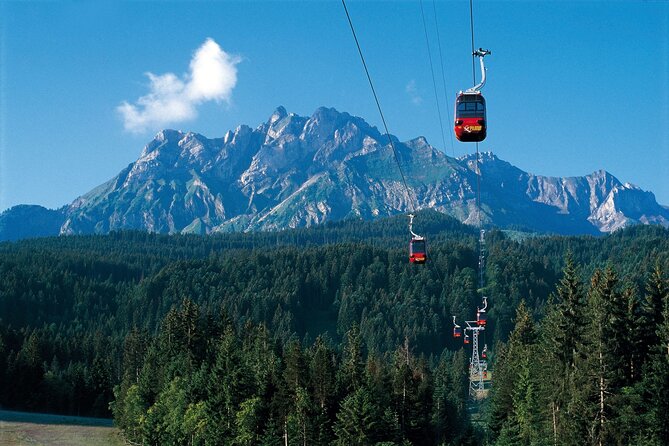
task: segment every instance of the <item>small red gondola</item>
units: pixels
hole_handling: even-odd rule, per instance
[[[464,344],[469,344],[470,342],[469,336],[465,334],[464,340]]]
[[[413,237],[410,242],[409,247],[409,261],[412,263],[422,264],[426,262],[427,257],[426,250],[426,240],[422,237]]]
[[[453,328],[453,337],[458,338],[462,336],[462,329],[458,326]]]
[[[477,324],[480,326],[485,326],[487,322],[487,316],[485,312],[486,311],[480,311],[478,312],[477,313]]]
[[[461,92],[456,99],[455,112],[455,126],[454,128],[456,137],[459,141],[466,142],[479,142],[484,140],[487,135],[486,120],[486,106],[484,96],[479,92]]]

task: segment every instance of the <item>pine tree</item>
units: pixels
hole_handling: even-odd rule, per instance
[[[260,420],[262,405],[262,399],[256,396],[245,400],[240,403],[239,409],[235,415],[236,433],[232,443],[241,446],[252,446],[257,444],[259,440],[259,435],[261,420]]]
[[[320,335],[316,340],[312,348],[312,352],[309,370],[310,374],[310,378],[313,388],[314,397],[322,411],[326,411],[328,402],[334,398],[335,392],[335,371],[334,352],[325,343]]]
[[[338,393],[344,396],[361,387],[363,383],[363,373],[364,367],[362,347],[362,342],[358,326],[354,324],[346,334],[345,341],[343,347],[342,360],[336,376]]]
[[[334,429],[336,437],[335,444],[339,446],[366,446],[373,445],[387,438],[389,433],[386,429],[386,423],[384,417],[384,411],[373,401],[369,392],[365,387],[360,387],[344,399],[337,414],[337,420],[334,425]]]
[[[557,306],[558,315],[556,331],[554,335],[556,344],[556,352],[561,365],[566,369],[573,368],[574,364],[574,357],[577,346],[582,343],[585,305],[585,295],[582,289],[582,284],[579,278],[579,272],[571,254],[568,254],[562,278],[557,288],[558,301]]]
[[[656,263],[646,282],[644,299],[642,301],[640,307],[640,324],[644,329],[639,334],[641,341],[639,347],[639,352],[643,364],[651,353],[651,349],[658,345],[660,338],[660,332],[663,319],[663,301],[669,293],[669,287],[658,262]]]
[[[555,302],[548,307],[546,315],[541,324],[540,349],[540,360],[544,375],[539,391],[541,399],[546,404],[542,409],[547,415],[553,445],[570,444],[577,444],[584,438],[573,422],[573,418],[579,415],[569,410],[573,396],[570,391],[574,377],[581,372],[576,369],[577,353],[584,343],[584,328],[587,323],[585,311],[585,294],[580,280],[577,266],[574,262],[571,253],[568,252],[565,267],[554,298]]]
[[[514,396],[517,392],[518,378],[520,371],[519,366],[526,357],[530,356],[536,339],[536,331],[534,323],[523,300],[516,310],[515,327],[511,334],[507,346],[496,346],[497,357],[495,368],[495,385],[492,392],[490,419],[490,428],[494,438],[501,434],[505,430],[504,438],[508,438],[510,426],[518,426],[517,422],[508,421],[514,412]]]
[[[240,344],[233,329],[228,328],[218,343],[216,357],[210,371],[207,386],[208,397],[206,401],[207,417],[206,441],[217,445],[224,440],[233,437],[236,428],[235,419],[239,404],[243,401],[253,396],[253,379],[243,360]]]
[[[653,293],[652,303],[660,299],[662,310],[657,319],[658,327],[656,331],[657,343],[649,348],[650,353],[644,371],[644,375],[641,387],[644,391],[643,408],[645,425],[639,436],[645,440],[649,445],[664,445],[669,444],[669,425],[666,421],[669,410],[669,365],[669,280],[665,278],[661,269],[657,266],[646,288],[648,295]]]
[[[534,375],[537,371],[532,369],[533,364],[530,360],[529,355],[522,357],[519,366],[517,379],[513,395],[513,414],[510,421],[518,427],[516,428],[518,444],[521,445],[534,446],[542,443],[544,439],[540,419],[536,379]]]
[[[137,329],[135,326],[126,337],[124,343],[123,360],[124,382],[131,383],[135,383],[139,382],[140,373],[141,369],[148,345],[148,337],[146,333]]]
[[[594,380],[582,383],[582,389],[589,389],[584,401],[586,413],[584,418],[592,420],[588,430],[591,443],[601,446],[610,442],[616,437],[616,426],[611,421],[615,408],[615,399],[610,396],[617,394],[627,382],[625,358],[630,358],[629,346],[625,345],[624,331],[629,328],[627,322],[627,305],[623,293],[620,292],[618,275],[608,266],[604,271],[596,270],[591,279],[591,287],[588,294],[588,312],[591,323],[584,353],[585,376],[592,376]]]
[[[412,359],[409,348],[408,338],[405,338],[404,345],[397,349],[393,356],[393,367],[392,371],[393,391],[395,409],[399,416],[400,426],[402,434],[406,436],[410,428],[409,420],[410,400],[415,390],[413,385],[411,363]]]

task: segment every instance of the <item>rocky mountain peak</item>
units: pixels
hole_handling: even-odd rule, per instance
[[[286,117],[288,114],[286,110],[283,106],[278,106],[270,117],[268,122],[270,125]]]
[[[320,107],[308,118],[290,112],[278,106],[268,121],[254,128],[242,124],[221,138],[211,139],[197,133],[163,129],[145,146],[140,157],[112,179],[76,199],[59,214],[48,214],[61,221],[60,232],[64,234],[104,232],[121,229],[140,229],[158,232],[210,232],[236,230],[271,230],[315,224],[352,217],[373,218],[405,213],[408,205],[407,196],[386,136],[361,118],[332,108]],[[580,177],[546,177],[525,172],[488,151],[480,155],[482,218],[485,222],[501,227],[512,225],[537,230],[571,234],[607,232],[629,224],[654,223],[669,226],[669,210],[657,204],[654,195],[628,183],[623,184],[603,169]],[[432,147],[423,136],[402,143],[392,135],[410,189],[409,194],[420,208],[430,208],[452,215],[465,222],[476,222],[476,153],[453,159]],[[40,219],[46,215],[43,211],[19,209],[7,211],[3,221],[15,223],[29,213]]]
[[[153,140],[146,144],[143,149],[139,157],[142,158],[159,149],[171,143],[177,143],[183,138],[184,134],[176,130],[166,129],[157,133]]]

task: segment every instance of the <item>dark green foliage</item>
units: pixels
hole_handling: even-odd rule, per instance
[[[666,277],[657,264],[648,271],[644,298],[628,278],[622,278],[611,266],[593,271],[588,290],[584,292],[574,264],[568,258],[555,300],[538,327],[533,330],[530,316],[522,304],[518,311],[516,326],[507,344],[498,347],[490,419],[490,426],[496,444],[609,445],[658,445],[667,443],[669,432],[666,426],[666,415],[669,411],[666,395],[669,391],[669,296]],[[569,330],[573,337],[566,336],[565,329]]]
[[[507,345],[498,347],[499,351],[495,369],[495,385],[492,402],[490,426],[491,430],[495,436],[499,435],[505,441],[519,442],[519,444],[530,444],[529,431],[537,431],[538,426],[531,414],[532,410],[536,410],[536,389],[531,375],[535,371],[530,369],[529,360],[532,354],[536,340],[536,332],[535,325],[523,301],[517,309],[515,320],[515,327],[511,334]]]
[[[412,356],[406,343],[393,354],[366,357],[359,347],[358,333],[355,327],[347,333],[346,353],[339,354],[330,348],[321,337],[306,350],[298,341],[292,341],[276,352],[271,349],[271,335],[262,327],[246,327],[240,332],[229,326],[213,343],[213,353],[193,360],[185,373],[176,372],[184,363],[181,355],[151,355],[153,351],[166,352],[164,344],[172,325],[167,319],[188,313],[189,302],[184,301],[183,306],[170,311],[157,334],[149,339],[148,352],[138,380],[133,370],[135,365],[131,362],[120,385],[115,388],[115,400],[112,405],[115,421],[130,441],[143,444],[221,444],[228,445],[283,444],[288,438],[289,444],[311,445],[352,444],[368,445],[383,444],[443,444],[436,441],[437,428],[453,437],[463,434],[467,425],[460,396],[465,383],[455,378],[459,374],[455,367],[462,356],[460,351],[447,365],[448,354],[444,353],[440,373],[448,376],[440,384],[441,399],[451,418],[434,420],[429,416],[436,411],[433,402],[437,393],[429,364]],[[202,317],[196,321],[195,330],[201,330],[207,319]],[[134,345],[138,333],[132,333],[125,344]],[[336,375],[342,379],[341,394],[337,394]],[[148,369],[156,379],[144,379]]]
[[[407,263],[405,216],[372,223],[351,221],[279,233],[176,236],[123,232],[102,236],[63,237],[0,244],[0,403],[2,407],[104,416],[112,413],[131,439],[195,444],[216,443],[221,435],[238,444],[282,444],[285,435],[307,444],[331,444],[338,440],[335,428],[343,401],[350,398],[347,408],[366,412],[369,401],[383,410],[368,426],[382,425],[388,434],[378,441],[421,444],[463,444],[472,440],[467,408],[468,353],[450,335],[452,315],[470,319],[484,292],[490,303],[486,343],[489,347],[508,340],[507,346],[488,349],[496,360],[494,394],[502,399],[491,421],[492,432],[499,435],[511,414],[518,421],[506,430],[523,436],[523,426],[534,425],[523,406],[536,407],[544,437],[581,438],[592,428],[581,414],[593,416],[596,331],[592,322],[601,319],[608,385],[617,395],[606,399],[610,441],[628,440],[634,422],[643,428],[638,438],[667,439],[667,433],[656,420],[669,411],[661,397],[667,390],[666,272],[669,268],[669,237],[663,228],[637,227],[604,237],[538,237],[517,242],[494,230],[488,233],[487,287],[477,291],[477,232],[434,212],[417,217],[430,244],[430,261],[423,267]],[[531,392],[522,395],[513,384],[524,369],[501,364],[519,356],[512,344],[524,345],[535,354],[523,379],[532,385]],[[609,261],[620,279],[596,296],[581,283]],[[516,310],[523,299],[528,319],[539,321],[534,334],[522,330],[510,338]],[[564,251],[573,253],[562,276]],[[596,303],[610,295],[611,309]],[[165,425],[169,419],[183,421],[180,427]],[[376,442],[374,428],[362,428]],[[593,294],[586,309],[585,294]],[[643,413],[643,424],[633,413]]]

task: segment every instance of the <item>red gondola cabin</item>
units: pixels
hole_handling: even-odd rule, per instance
[[[458,338],[462,336],[462,329],[459,327],[454,327],[453,330],[453,337]]]
[[[487,316],[485,312],[479,311],[477,314],[477,322],[479,326],[485,326],[487,322]]]
[[[484,96],[479,92],[471,93],[461,92],[456,99],[455,112],[455,133],[458,140],[464,142],[479,142],[484,140],[487,134],[486,121],[486,106]]]
[[[427,255],[426,254],[426,243],[424,237],[413,237],[410,242],[409,249],[409,259],[411,263],[416,263],[421,264],[426,262]]]

